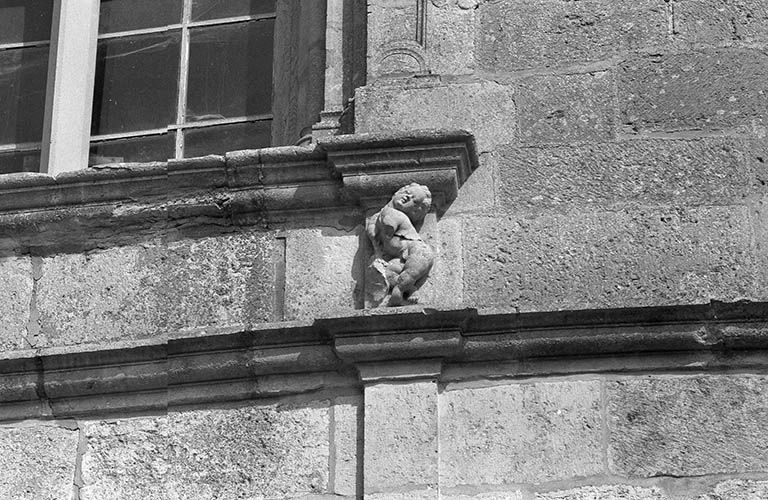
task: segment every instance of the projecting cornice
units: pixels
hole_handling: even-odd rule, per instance
[[[198,336],[172,338],[145,345],[114,345],[62,348],[24,353],[13,359],[0,359],[0,421],[146,410],[161,411],[182,405],[229,401],[334,388],[360,386],[358,370],[375,362],[380,367],[415,360],[427,360],[442,367],[441,380],[448,381],[477,376],[528,376],[664,370],[687,371],[768,368],[768,302],[598,310],[485,314],[472,309],[445,311],[405,308],[398,311],[364,310],[350,316],[202,332]]]
[[[52,176],[34,173],[0,175],[0,215],[21,212],[39,213],[36,217],[46,219],[45,212],[77,209],[93,205],[128,203],[145,203],[144,213],[178,218],[217,210],[226,210],[229,217],[258,212],[276,213],[297,210],[325,210],[377,202],[389,198],[396,189],[410,182],[426,184],[434,191],[437,203],[448,204],[456,197],[458,189],[478,165],[473,136],[465,131],[428,130],[397,134],[361,134],[333,137],[308,147],[281,147],[231,152],[225,155],[160,162],[105,165]]]

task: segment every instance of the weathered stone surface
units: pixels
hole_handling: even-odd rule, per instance
[[[168,489],[170,497],[188,500],[215,498],[222,500],[241,498],[280,498],[327,492],[329,473],[329,406],[327,402],[317,402],[303,405],[246,406],[174,413],[169,416],[171,435],[170,451],[172,467],[169,473]]]
[[[415,45],[417,29],[417,4],[406,0],[373,0],[368,3],[368,20],[367,27],[368,39],[367,43],[368,51],[368,68],[369,78],[379,75],[394,73],[418,72],[422,69],[420,63],[410,55],[402,54],[398,57],[387,56],[387,49],[396,44],[401,45],[405,42]]]
[[[521,1],[503,0],[494,2],[484,2],[478,9],[479,26],[477,32],[477,56],[479,69],[490,71],[510,71],[527,68],[570,65],[582,62],[604,60],[621,51],[653,47],[663,42],[668,28],[668,22],[664,0],[642,0],[630,2],[615,2],[608,0],[587,0],[568,2],[557,0],[527,0]]]
[[[433,381],[370,385],[365,388],[365,442],[364,473],[366,494],[382,493],[403,488],[436,488],[438,477],[438,441],[437,384]]]
[[[180,241],[167,244],[116,247],[101,251],[82,254],[61,254],[43,258],[37,303],[45,346],[66,345],[115,339],[132,339],[152,337],[180,329],[266,321],[271,320],[274,306],[274,267],[272,261],[273,239],[264,233],[244,233]]]
[[[28,328],[31,317],[30,307],[33,288],[32,266],[29,257],[9,257],[0,259],[0,351],[8,351],[33,347],[37,340],[33,338],[28,338]]]
[[[82,484],[80,488],[80,500],[120,500],[130,498],[140,498],[148,500],[165,500],[169,498],[166,484],[170,467],[169,458],[169,436],[168,419],[164,416],[155,416],[122,419],[118,420],[84,421],[80,423],[85,436],[86,446],[82,461]]]
[[[606,141],[614,138],[614,84],[612,74],[607,71],[570,75],[550,75],[530,77],[521,81],[517,101],[520,120],[520,135],[523,142],[528,144],[555,143],[578,141]]]
[[[736,480],[729,480],[718,484],[711,493],[700,496],[697,500],[763,500],[768,498],[768,481]]]
[[[427,16],[429,25],[427,46],[429,57],[430,70],[434,73],[441,75],[460,75],[473,73],[475,64],[475,16],[476,10],[463,8],[456,4],[450,4],[439,7],[432,2],[427,2]]]
[[[582,205],[602,205],[607,206],[649,204],[682,205],[686,206],[708,204],[740,203],[752,190],[752,162],[749,144],[743,140],[724,138],[706,138],[697,140],[635,140],[618,143],[602,143],[534,148],[500,148],[488,158],[488,163],[494,163],[498,172],[500,204],[506,207]]]
[[[461,221],[454,218],[446,218],[436,221],[434,215],[430,214],[422,228],[421,235],[434,251],[436,255],[435,262],[424,285],[413,295],[419,305],[440,308],[461,308],[463,297],[463,273],[461,227]]]
[[[695,44],[717,45],[722,43],[738,45],[759,42],[768,39],[768,4],[763,0],[720,0],[716,2],[709,0],[686,0],[674,2],[675,28],[676,36]]]
[[[768,54],[755,50],[719,50],[709,52],[665,55],[651,55],[632,59],[620,65],[618,73],[618,96],[621,132],[630,133],[695,130],[735,130],[749,132],[757,124],[764,125],[768,114],[768,89],[764,86],[768,76]]]
[[[689,476],[720,473],[739,473],[768,470],[768,429],[765,425],[768,414],[768,379],[764,376],[729,376],[668,377],[648,379],[629,379],[609,383],[607,387],[607,404],[609,435],[609,465],[611,472],[629,477],[662,475]]]
[[[457,197],[450,206],[447,214],[452,215],[457,213],[488,210],[487,209],[495,205],[496,191],[496,165],[493,161],[492,153],[485,153],[479,156],[479,166],[466,181],[459,190]]]
[[[751,297],[753,290],[754,270],[747,209],[743,207],[703,207],[699,208],[660,208],[606,212],[587,210],[541,216],[478,217],[465,219],[463,229],[464,263],[469,272],[465,272],[465,302],[481,307],[517,307],[522,311],[642,306],[708,302],[713,299],[730,301]]]
[[[768,298],[768,195],[765,195],[753,208],[752,216],[755,238],[754,236],[756,257],[755,258],[756,278],[755,283],[756,289],[754,294],[758,297]]]
[[[459,495],[443,494],[441,498],[444,500],[525,500],[525,498],[521,492],[517,491],[511,491],[507,492],[503,492],[483,493],[475,495]]]
[[[461,485],[474,485],[537,482],[598,474],[603,471],[601,448],[600,385],[596,380],[552,383],[514,384],[489,387],[451,390],[442,393],[440,403],[441,424],[440,433],[441,485],[448,488]]]
[[[469,130],[475,135],[479,152],[491,149],[493,145],[514,142],[517,128],[513,90],[509,87],[488,81],[477,83],[430,86],[385,85],[370,85],[357,90],[355,116],[357,132],[374,132],[445,128],[456,128]]]
[[[180,241],[168,245],[168,250],[159,247],[154,256],[154,265],[160,274],[156,287],[156,295],[160,304],[160,311],[169,316],[167,328],[172,330],[243,323],[257,323],[273,320],[275,280],[273,258],[275,243],[274,233],[245,232]]]
[[[0,428],[0,498],[19,500],[70,500],[73,494],[76,459],[78,448],[78,431],[65,429],[55,425],[37,424],[35,425]]]
[[[343,231],[331,228],[299,229],[290,231],[286,239],[286,278],[285,309],[286,319],[309,318],[352,310],[361,300],[363,268],[366,257],[361,250],[360,240],[366,237],[360,225],[351,231]]]
[[[567,490],[544,493],[538,493],[534,496],[536,500],[667,500],[667,498],[659,488],[646,488],[628,485],[607,485],[603,486],[589,486]]]
[[[357,432],[362,419],[362,399],[358,397],[340,397],[335,400],[332,409],[333,426],[332,459],[330,492],[339,495],[356,497],[358,489],[358,464],[363,462],[358,450],[362,453],[362,436]]]

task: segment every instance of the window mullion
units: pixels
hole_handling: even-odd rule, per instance
[[[54,0],[53,22],[49,60],[41,164],[41,171],[51,174],[85,168],[88,163],[88,158],[99,18],[100,0]]]
[[[184,0],[182,23],[182,29],[181,50],[179,72],[178,99],[176,121],[177,126],[183,124],[185,120],[187,100],[188,78],[190,39],[189,26],[191,18],[192,0]],[[180,159],[184,157],[184,133],[182,129],[177,129],[175,138],[176,142],[175,154],[175,158]]]

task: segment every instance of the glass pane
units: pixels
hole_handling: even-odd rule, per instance
[[[113,163],[130,162],[164,161],[175,156],[175,133],[158,135],[97,142],[92,142],[90,147],[89,166],[93,165]]]
[[[219,26],[191,29],[190,38],[191,42],[189,64],[188,95],[186,118],[188,122],[209,119],[244,116],[270,113],[272,97],[272,68],[274,20],[269,19]]]
[[[177,24],[181,22],[182,0],[101,0],[99,16],[99,33],[110,33]]]
[[[270,14],[275,12],[275,0],[193,0],[192,13],[192,20],[197,21],[217,19],[247,15]]]
[[[162,128],[176,121],[177,89],[178,70],[180,53],[180,31],[168,33],[142,35],[100,41],[98,47],[91,134],[95,135]]]
[[[16,172],[39,172],[41,152],[39,151],[23,151],[21,152],[16,151],[12,152],[0,152],[0,174]]]
[[[0,0],[0,44],[47,40],[50,40],[53,0]]]
[[[245,149],[269,147],[271,139],[271,120],[263,121],[189,129],[185,130],[185,157],[189,158],[214,154],[222,154],[229,151]]]
[[[45,102],[45,94],[49,47],[40,47],[22,48],[0,51],[0,144],[38,142],[42,141],[42,130]]]

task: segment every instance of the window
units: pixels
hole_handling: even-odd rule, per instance
[[[45,96],[51,28],[52,0],[0,0],[0,173],[23,171],[38,171],[40,164],[40,155],[43,127]]]
[[[157,161],[221,153],[238,149],[295,144],[317,121],[325,103],[326,0],[78,0],[0,0],[0,173],[26,171],[63,172],[103,163]],[[337,107],[340,97],[336,96],[327,101]],[[337,71],[343,70],[338,52]]]
[[[99,15],[99,30],[91,130],[90,164],[190,157],[239,149],[269,146],[271,137],[273,52],[275,20],[275,0],[101,0]]]

